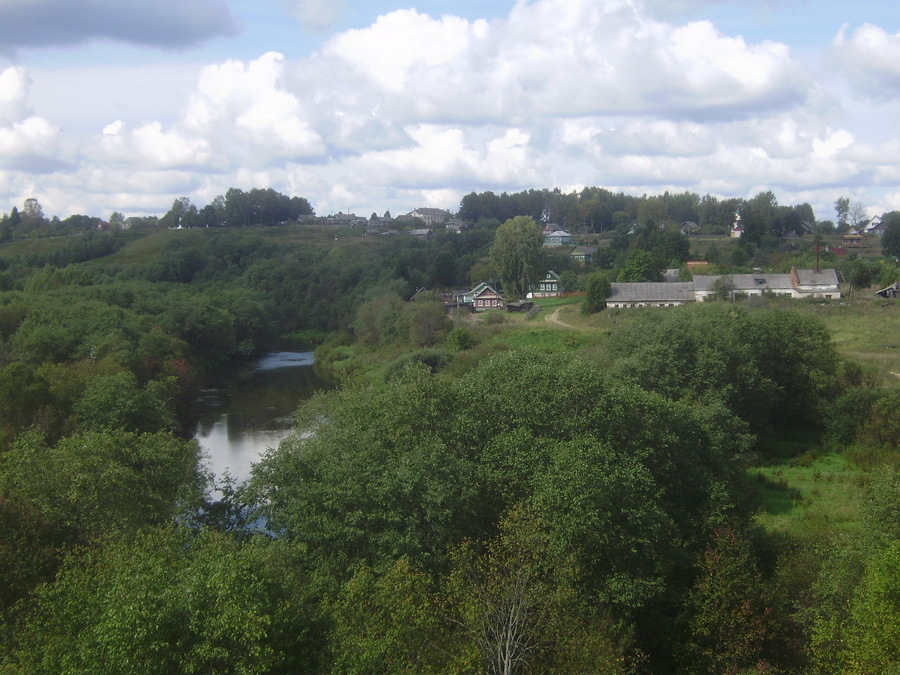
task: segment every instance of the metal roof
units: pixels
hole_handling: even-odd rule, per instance
[[[694,284],[690,282],[667,283],[663,282],[648,282],[646,283],[613,283],[611,292],[607,300],[609,302],[689,302],[694,300]]]

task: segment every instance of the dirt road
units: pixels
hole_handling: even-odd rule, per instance
[[[567,328],[574,329],[575,326],[562,321],[558,315],[562,307],[558,308],[552,313],[546,316],[545,319],[548,323],[553,323],[560,326]]]

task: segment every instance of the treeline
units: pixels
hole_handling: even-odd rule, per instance
[[[100,229],[123,230],[144,230],[160,228],[243,227],[254,225],[271,226],[316,215],[307,198],[282,194],[270,188],[245,191],[232,187],[227,190],[224,196],[218,196],[200,209],[185,196],[175,199],[171,208],[161,217],[152,216],[126,218],[121,212],[112,212],[107,222],[96,216],[72,215],[62,220],[56,216],[47,218],[38,199],[33,197],[26,199],[21,210],[14,206],[11,211],[0,216],[0,243],[18,239],[85,233]]]
[[[160,218],[160,226],[188,228],[199,227],[244,227],[254,225],[270,226],[289,221],[296,221],[305,216],[314,216],[314,211],[308,200],[302,197],[291,197],[279,193],[270,188],[265,189],[254,188],[246,192],[237,188],[231,188],[222,196],[218,196],[210,203],[198,209],[186,196],[175,200],[170,210]]]
[[[494,219],[502,222],[519,215],[529,216],[540,222],[550,222],[576,232],[602,233],[614,231],[626,232],[635,225],[646,226],[693,223],[698,227],[697,233],[712,234],[727,234],[735,223],[738,212],[751,241],[758,244],[764,234],[779,237],[789,232],[803,233],[805,227],[811,228],[817,224],[811,205],[805,203],[795,206],[779,206],[773,192],[764,192],[749,200],[734,198],[725,199],[689,192],[636,197],[598,187],[587,187],[578,192],[564,193],[558,189],[529,190],[517,193],[472,192],[462,198],[458,215],[466,221],[476,222],[482,219]]]

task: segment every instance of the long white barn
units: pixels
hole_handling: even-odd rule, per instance
[[[760,295],[766,293],[794,298],[808,297],[829,299],[841,297],[837,274],[834,269],[808,270],[792,268],[790,274],[772,274],[760,273],[717,276],[698,275],[690,282],[662,283],[613,283],[611,292],[607,300],[607,306],[614,308],[653,306],[676,306],[691,302],[701,302],[713,299],[723,289],[745,296]]]

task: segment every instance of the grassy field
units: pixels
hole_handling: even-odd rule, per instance
[[[866,482],[866,473],[843,455],[832,453],[819,455],[809,451],[798,456],[781,458],[769,464],[753,468],[749,472],[753,478],[754,498],[759,507],[756,523],[767,531],[795,535],[813,531],[823,534],[849,533],[860,526],[862,489]]]
[[[844,356],[870,368],[879,381],[888,386],[900,386],[900,302],[873,298],[870,291],[849,299],[834,302],[814,304],[798,303],[798,310],[812,314],[820,319],[828,329],[839,352]]]

